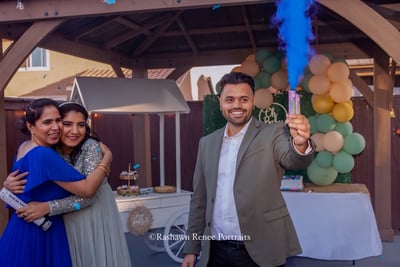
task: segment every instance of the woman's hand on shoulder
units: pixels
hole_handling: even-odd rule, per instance
[[[109,161],[110,164],[112,161],[112,152],[107,145],[106,146],[103,142],[99,142],[99,143],[103,156],[104,159],[108,159],[106,160]]]
[[[15,171],[10,173],[7,177],[3,184],[4,187],[10,191],[14,193],[19,194],[24,192],[25,185],[27,182],[27,180],[22,178],[25,178],[28,174],[28,172],[19,173],[19,169]]]

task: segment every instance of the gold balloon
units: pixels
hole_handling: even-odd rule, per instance
[[[248,74],[249,76],[254,77],[257,75],[260,70],[260,68],[257,62],[250,60],[246,60],[241,63],[241,67],[242,73]]]
[[[273,100],[273,95],[269,89],[265,88],[261,88],[255,91],[255,106],[260,109],[264,109],[268,107],[272,104]]]
[[[335,104],[332,110],[332,115],[336,121],[341,122],[347,122],[351,120],[353,118],[354,114],[354,111],[353,106],[347,103],[338,103],[336,104]]]
[[[329,89],[331,84],[328,78],[324,75],[314,75],[309,79],[308,86],[309,89],[313,94],[318,95],[323,95],[328,93]]]
[[[327,71],[329,66],[331,63],[330,59],[326,56],[321,54],[316,54],[310,59],[309,64],[310,71],[315,75],[322,75],[326,74]]]
[[[335,104],[331,97],[328,95],[313,95],[311,99],[312,106],[315,111],[320,114],[323,114],[330,113]]]
[[[288,78],[288,74],[286,71],[280,70],[272,74],[271,79],[271,86],[279,90],[285,90],[287,89],[289,85]]]
[[[327,71],[327,75],[330,81],[335,82],[339,82],[343,81],[349,77],[349,73],[350,73],[348,66],[345,63],[341,62],[335,62],[328,67]]]
[[[351,99],[352,93],[352,89],[346,81],[342,81],[340,82],[336,82],[331,84],[331,86],[329,90],[329,94],[333,100],[334,102],[339,103],[345,102]]]

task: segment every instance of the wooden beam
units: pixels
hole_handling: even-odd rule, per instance
[[[394,236],[394,232],[392,228],[391,213],[391,182],[392,178],[391,171],[391,120],[390,116],[391,104],[393,100],[393,81],[389,74],[389,58],[387,54],[377,47],[374,58],[374,103],[373,109],[374,129],[374,203],[375,212],[380,236],[383,241],[393,241]]]
[[[117,45],[133,38],[139,35],[144,34],[148,36],[152,35],[151,29],[152,29],[167,22],[171,19],[171,15],[167,14],[169,15],[165,15],[162,17],[157,17],[157,19],[153,20],[137,30],[133,30],[126,33],[122,34],[115,38],[109,41],[104,44],[104,48],[109,49]]]
[[[150,36],[133,52],[133,56],[136,57],[142,54],[146,49],[147,48],[164,32],[168,29],[168,27],[184,12],[182,11],[178,11],[169,21],[164,24],[159,26],[154,32],[151,36]]]
[[[0,63],[0,92],[2,92],[6,86],[23,61],[44,38],[61,24],[65,20],[59,19],[55,20],[39,21],[32,24],[16,42],[14,42],[3,58]]]
[[[400,33],[396,27],[370,7],[360,0],[317,0],[317,2],[338,14],[353,24],[368,36],[386,52],[390,56],[398,63],[400,63],[400,40]]]
[[[256,45],[254,37],[251,29],[249,20],[247,12],[245,6],[242,6],[241,9],[242,16],[245,23],[246,29],[246,30],[248,34],[253,51],[255,53],[257,45],[256,47]]]
[[[195,43],[190,35],[187,30],[185,24],[180,17],[177,17],[177,22],[185,37],[189,45],[194,53],[195,54],[197,54],[198,50]]]
[[[350,73],[350,77],[349,77],[353,84],[362,94],[366,100],[368,104],[372,109],[374,105],[374,96],[373,92],[366,82],[359,77],[354,71],[355,70],[351,70]]]
[[[112,64],[111,66],[113,69],[115,73],[118,78],[125,78],[125,76],[120,66],[116,65],[117,64]]]
[[[186,0],[182,1],[170,0],[171,1],[159,0],[133,1],[118,0],[112,5],[108,5],[99,0],[60,0],[56,1],[52,0],[37,0],[33,1],[24,1],[24,10],[19,10],[15,9],[16,1],[0,1],[0,23],[7,22],[18,22],[59,18],[68,18],[82,16],[91,16],[108,15],[147,11],[151,12],[156,11],[179,9],[210,7],[214,6],[217,2],[209,0]],[[218,3],[222,6],[226,6],[246,4],[274,3],[274,0],[219,0]]]

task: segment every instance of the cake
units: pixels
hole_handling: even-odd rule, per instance
[[[117,194],[121,196],[127,196],[138,195],[140,193],[140,189],[139,186],[133,185],[128,187],[127,185],[121,185],[123,186],[118,186],[116,192],[117,190]]]
[[[137,179],[139,174],[138,173],[137,171],[122,171],[120,174],[120,179],[125,180],[135,180]]]
[[[172,193],[176,192],[176,187],[174,186],[165,185],[163,186],[155,186],[154,188],[154,192],[159,193]]]

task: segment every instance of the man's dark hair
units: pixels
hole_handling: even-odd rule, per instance
[[[221,94],[226,84],[236,84],[245,83],[249,85],[253,92],[253,94],[255,90],[254,85],[254,81],[252,77],[246,74],[239,72],[231,72],[224,75],[219,82],[220,88],[221,88],[220,93]]]

